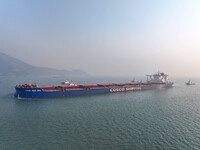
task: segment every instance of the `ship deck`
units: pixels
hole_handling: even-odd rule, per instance
[[[42,86],[37,88],[41,88],[44,91],[59,91],[63,90],[61,91],[70,90],[76,90],[91,89],[98,89],[113,88],[119,88],[130,87],[137,86],[135,87],[146,85],[152,85],[152,83],[122,83],[118,84],[102,84],[88,85],[84,85],[68,86]]]

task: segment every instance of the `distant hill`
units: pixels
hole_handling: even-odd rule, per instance
[[[45,75],[52,76],[88,76],[86,75],[88,74],[81,70],[74,70],[70,71],[66,70],[59,70],[51,68],[43,67],[39,67],[33,66],[15,58],[9,56],[5,54],[0,52],[0,76],[47,76]]]

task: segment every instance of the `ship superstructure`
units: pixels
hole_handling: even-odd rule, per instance
[[[152,83],[171,83],[168,77],[168,75],[162,72],[162,73],[158,71],[156,74],[150,75],[146,75],[147,77],[147,82]]]

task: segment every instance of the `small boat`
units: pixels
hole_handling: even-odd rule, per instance
[[[77,85],[72,82],[73,81],[69,82],[67,79],[66,81],[61,83],[64,85],[69,86],[75,86]]]
[[[186,85],[195,85],[195,83],[191,82],[191,81],[190,79],[187,83],[186,81]]]
[[[135,79],[134,79],[130,82],[135,83],[139,83],[141,82]]]

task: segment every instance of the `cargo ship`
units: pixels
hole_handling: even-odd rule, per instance
[[[105,84],[85,85],[87,84],[82,85],[78,85],[74,84],[70,85],[54,86],[39,86],[35,84],[34,85],[29,82],[28,84],[20,85],[16,85],[15,87],[16,91],[14,95],[14,97],[19,99],[24,98],[47,98],[62,97],[80,95],[96,94],[107,93],[125,92],[130,91],[135,91],[151,89],[162,88],[168,88],[173,86],[173,82],[172,82],[168,79],[168,75],[164,73],[158,72],[158,73],[151,75],[147,75],[147,81],[145,82],[122,83],[114,84],[115,83],[109,84]]]

